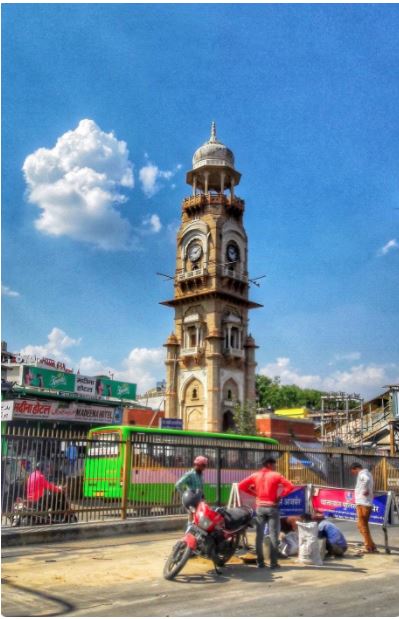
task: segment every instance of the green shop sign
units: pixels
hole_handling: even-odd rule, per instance
[[[96,379],[96,394],[100,396],[106,397],[110,397],[120,399],[124,399],[135,400],[136,396],[136,384],[129,383],[116,381],[109,379],[100,377]]]
[[[31,387],[42,388],[59,391],[74,392],[75,390],[75,374],[41,368],[42,367],[28,366],[24,368],[24,384]]]

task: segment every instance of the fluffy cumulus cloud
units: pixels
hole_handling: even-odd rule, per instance
[[[35,223],[37,229],[46,234],[54,236],[66,236],[78,241],[86,242],[106,250],[123,250],[132,248],[132,227],[128,220],[121,216],[119,209],[127,199],[120,191],[134,187],[133,169],[126,143],[117,139],[113,132],[107,134],[99,128],[93,120],[83,119],[75,129],[67,132],[59,138],[53,148],[40,148],[26,158],[23,167],[29,201],[38,206],[41,212]]]
[[[396,239],[391,239],[381,248],[379,249],[378,254],[379,256],[383,256],[389,253],[390,251],[399,249],[399,244]]]
[[[282,384],[295,384],[303,388],[312,388],[319,389],[323,391],[336,391],[359,392],[365,397],[371,397],[381,392],[384,385],[389,384],[396,384],[399,380],[399,366],[396,364],[375,364],[371,363],[354,365],[347,370],[336,370],[325,376],[318,374],[303,374],[291,364],[291,360],[287,357],[280,357],[274,362],[268,364],[260,369],[260,373],[272,377],[279,376]]]
[[[160,220],[160,218],[157,214],[153,214],[143,219],[143,223],[144,229],[150,232],[155,234],[160,232],[162,228],[162,224]]]
[[[137,383],[137,392],[142,394],[149,389],[154,387],[157,381],[161,380],[164,376],[165,372],[164,362],[165,356],[165,352],[164,348],[133,348],[127,358],[122,361],[122,369],[118,371],[115,377],[116,378],[130,382]]]
[[[155,387],[157,381],[161,380],[164,376],[165,372],[164,366],[165,352],[163,348],[133,348],[128,355],[116,368],[101,362],[90,356],[81,358],[77,365],[81,374],[90,375],[96,375],[101,374],[108,375],[112,375],[115,380],[125,381],[137,384],[137,393],[142,394],[151,388]]]
[[[2,296],[13,297],[20,297],[20,293],[16,291],[11,289],[10,287],[3,285],[2,284],[1,289]]]
[[[139,177],[143,191],[147,197],[151,197],[157,193],[163,186],[165,182],[170,181],[181,168],[181,164],[179,164],[172,170],[168,170],[164,171],[159,169],[159,167],[148,160],[145,166],[142,167],[139,171]]]
[[[40,345],[29,345],[21,350],[21,354],[42,357],[49,357],[57,361],[63,361],[73,366],[74,371],[78,371],[83,375],[93,376],[98,375],[110,375],[116,380],[131,382],[137,384],[137,394],[143,393],[151,388],[155,387],[156,383],[164,378],[165,372],[164,362],[165,358],[165,351],[164,347],[152,348],[133,348],[126,358],[122,359],[115,367],[108,364],[91,356],[84,356],[77,360],[73,360],[67,355],[66,350],[81,344],[81,339],[72,338],[55,326],[49,334],[47,343]]]
[[[49,334],[47,343],[43,345],[28,345],[21,350],[21,355],[28,355],[40,357],[49,357],[58,360],[70,363],[71,360],[65,351],[69,348],[77,346],[81,343],[81,338],[77,339],[71,338],[62,330],[56,327],[55,326]]]

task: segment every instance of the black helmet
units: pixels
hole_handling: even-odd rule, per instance
[[[201,500],[201,493],[199,492],[194,492],[191,490],[187,490],[183,493],[182,497],[182,501],[183,505],[187,510],[191,511],[195,511],[196,507],[197,507]]]
[[[35,467],[35,469],[40,471],[43,472],[44,466],[44,462],[42,461],[37,461]]]

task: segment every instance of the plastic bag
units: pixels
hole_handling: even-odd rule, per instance
[[[322,566],[323,562],[321,558],[318,540],[318,526],[317,522],[298,522],[299,546],[298,557],[299,563]]]

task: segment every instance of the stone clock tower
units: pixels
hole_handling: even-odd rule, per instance
[[[174,299],[162,303],[175,309],[174,330],[165,344],[167,350],[166,367],[166,417],[182,418],[184,430],[227,431],[232,425],[234,404],[255,400],[255,343],[248,331],[248,309],[262,307],[248,299],[248,253],[247,236],[243,225],[244,201],[234,195],[241,176],[235,168],[233,152],[217,139],[215,126],[213,122],[210,139],[194,153],[193,168],[187,174],[187,182],[192,188],[192,195],[184,199],[182,205],[181,225],[177,235],[176,271],[174,281]]]

